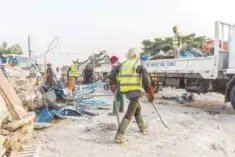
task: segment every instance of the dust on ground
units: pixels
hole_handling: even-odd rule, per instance
[[[224,96],[212,93],[195,97],[201,103],[200,108],[190,107],[179,104],[173,100],[160,100],[161,95],[180,95],[181,90],[166,89],[158,94],[157,102],[165,101],[158,108],[164,120],[171,128],[171,132],[163,126],[153,107],[143,98],[141,101],[143,118],[148,124],[149,135],[144,136],[140,132],[133,118],[125,134],[128,141],[121,145],[114,142],[116,130],[108,125],[117,123],[117,117],[107,116],[107,111],[95,111],[101,114],[93,118],[85,117],[64,120],[57,124],[53,124],[53,126],[44,130],[36,131],[35,136],[35,141],[41,145],[40,157],[123,157],[127,156],[136,157],[235,157],[235,113],[232,108],[228,105],[224,108],[223,103]],[[99,99],[106,100],[111,104],[112,96]],[[216,104],[212,107],[207,107],[207,104]],[[124,106],[127,107],[127,99]],[[123,117],[124,113],[119,116]]]

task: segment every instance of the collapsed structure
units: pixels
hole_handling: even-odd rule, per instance
[[[8,77],[6,78],[1,70],[0,71],[0,114],[0,157],[4,154],[6,150],[16,151],[20,150],[22,144],[30,138],[33,132],[34,127],[35,113],[33,112],[36,107],[42,105],[43,103],[42,95],[40,91],[39,86],[37,86],[36,77],[34,76],[30,76],[30,71],[21,69],[14,67],[5,67],[6,72],[7,70]]]

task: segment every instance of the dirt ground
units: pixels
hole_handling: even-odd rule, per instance
[[[107,116],[107,111],[95,111],[101,114],[93,118],[85,117],[63,120],[57,124],[53,124],[53,126],[44,130],[36,131],[35,135],[35,139],[41,146],[40,157],[127,157],[125,156],[134,157],[235,157],[235,113],[228,103],[225,109],[223,105],[224,96],[217,94],[196,96],[196,103],[190,107],[178,103],[174,100],[163,100],[159,97],[163,95],[168,96],[180,95],[181,90],[165,89],[157,95],[158,108],[164,120],[170,126],[171,131],[165,128],[161,123],[159,118],[150,103],[146,102],[144,98],[141,101],[144,119],[149,125],[148,130],[150,134],[145,136],[139,133],[137,125],[133,119],[128,128],[125,135],[128,141],[122,145],[114,143],[114,138],[116,131],[111,128],[107,127],[107,124],[117,123],[116,117]],[[100,97],[98,98],[106,101],[111,104],[113,98],[111,97]],[[128,102],[126,99],[125,105],[126,107]],[[196,104],[200,104],[201,109]]]

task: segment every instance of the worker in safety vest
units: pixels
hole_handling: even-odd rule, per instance
[[[143,86],[147,88],[149,101],[154,101],[154,91],[152,86],[151,85],[150,77],[149,76],[146,69],[141,65],[140,60],[140,53],[135,48],[131,48],[128,53],[128,59],[117,68],[116,73],[118,73],[118,82],[120,85],[120,91],[130,100],[127,111],[121,122],[121,123],[118,128],[118,130],[115,137],[116,142],[121,143],[125,142],[124,133],[130,122],[133,116],[135,116],[135,119],[142,133],[145,134],[147,133],[146,128],[147,130],[147,124],[146,126],[142,118],[141,111],[141,107],[139,101],[141,94],[142,88]]]
[[[120,92],[120,88],[118,84],[117,77],[116,69],[119,68],[120,68],[121,63],[120,65],[119,58],[116,56],[112,56],[110,59],[110,64],[111,62],[112,69],[109,74],[104,77],[103,80],[104,81],[106,81],[108,79],[110,80],[109,84],[110,86],[110,90],[114,93],[113,110],[112,112],[108,113],[108,115],[113,116],[117,114],[117,112],[122,112],[120,113],[124,112],[124,101],[122,93]],[[118,111],[116,109],[117,106]]]
[[[177,58],[179,55],[180,50],[182,46],[182,39],[180,33],[178,32],[178,28],[179,27],[175,26],[173,28],[173,34],[174,32],[172,39],[172,45],[175,57]]]
[[[76,62],[77,61],[73,60],[73,64],[70,66],[69,77],[69,89],[71,93],[73,93],[75,89],[76,80],[79,75],[79,73]]]

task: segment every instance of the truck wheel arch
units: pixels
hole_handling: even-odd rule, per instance
[[[235,109],[235,86],[233,86],[230,92],[229,97],[231,105],[232,105],[233,109]]]

